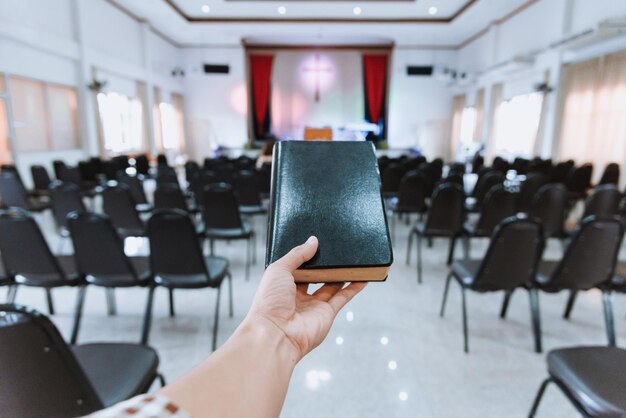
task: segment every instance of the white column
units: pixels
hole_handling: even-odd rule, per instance
[[[152,72],[152,52],[150,48],[149,35],[150,37],[150,27],[148,23],[144,22],[141,23],[143,60],[142,63],[145,70],[146,100],[146,116],[145,120],[147,125],[146,129],[148,140],[149,150],[152,155],[156,155],[157,151],[157,147],[154,129],[154,117],[153,113],[154,101],[154,82]]]

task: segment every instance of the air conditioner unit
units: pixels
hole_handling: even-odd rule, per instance
[[[506,75],[518,72],[532,68],[535,62],[534,56],[530,55],[518,55],[509,60],[502,62],[488,68],[481,73],[481,75],[488,74],[486,73],[493,74]]]
[[[551,48],[561,48],[565,50],[578,50],[615,37],[626,35],[626,17],[621,18],[609,19],[600,22],[593,28],[568,36],[550,45]]]

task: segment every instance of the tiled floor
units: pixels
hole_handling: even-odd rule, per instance
[[[460,302],[460,293],[456,285],[452,285],[445,319],[438,316],[446,271],[447,240],[435,240],[433,248],[424,248],[424,284],[416,283],[415,254],[410,267],[405,264],[408,227],[397,221],[394,264],[388,282],[371,285],[341,312],[326,341],[297,366],[282,415],[289,418],[328,417],[522,417],[527,414],[539,384],[546,375],[545,356],[533,352],[527,294],[520,290],[512,299],[508,319],[502,321],[498,316],[502,294],[469,294],[468,303],[471,353],[463,353]],[[166,291],[157,290],[151,341],[161,357],[161,369],[169,381],[176,379],[209,354],[215,297],[215,290],[183,290],[175,292],[177,317],[168,318]],[[606,344],[600,293],[591,290],[579,298],[571,320],[561,318],[567,294],[541,295],[544,350],[577,345]],[[104,341],[138,341],[146,295],[146,289],[117,290],[118,316],[107,317],[104,290],[93,288],[88,291],[79,342]],[[258,239],[259,263],[253,267],[250,282],[244,280],[245,241],[217,245],[217,253],[230,259],[234,275],[235,317],[228,318],[226,299],[222,303],[219,342],[224,342],[245,316],[262,272],[263,239]],[[52,318],[65,336],[69,336],[76,289],[59,289],[53,291],[58,313]],[[576,411],[558,390],[552,387],[547,392],[539,412],[540,417],[576,417]],[[626,343],[626,296],[617,294],[614,300],[618,342]],[[46,311],[43,290],[24,288],[19,291],[17,302]],[[39,217],[54,249],[59,245],[48,213]],[[561,252],[559,243],[552,242],[547,251],[548,258],[558,258]],[[486,243],[477,240],[472,252],[479,257],[485,249]],[[262,219],[257,219],[257,230],[262,231]]]

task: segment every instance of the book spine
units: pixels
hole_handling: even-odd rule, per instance
[[[268,223],[268,228],[266,236],[267,241],[266,244],[266,249],[265,266],[267,267],[271,262],[271,258],[274,251],[273,247],[275,227],[277,214],[278,201],[280,198],[279,179],[280,165],[281,157],[280,159],[281,147],[280,142],[277,142],[274,146],[272,160],[271,178],[270,197]]]

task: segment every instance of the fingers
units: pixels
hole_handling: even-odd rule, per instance
[[[318,247],[318,239],[312,235],[305,243],[294,248],[284,256],[271,265],[292,272],[296,270],[300,265],[309,260],[315,255]]]
[[[341,282],[339,283],[326,284],[321,287],[312,294],[315,298],[325,302],[329,301],[331,297],[341,290],[346,283]]]
[[[363,282],[356,283],[352,283],[348,286],[340,290],[336,293],[328,300],[328,304],[330,305],[336,314],[357,294],[361,291],[366,287],[367,283]]]

